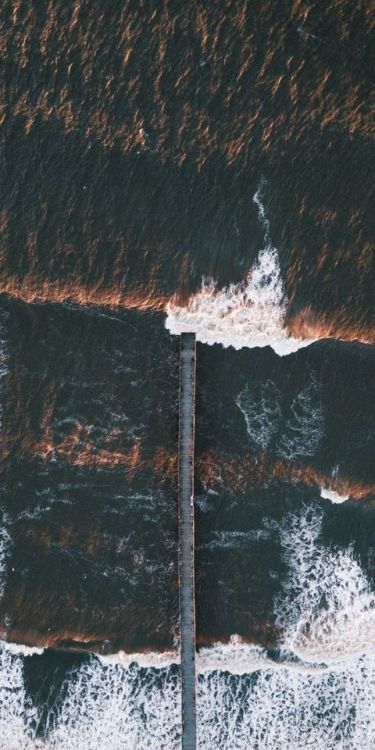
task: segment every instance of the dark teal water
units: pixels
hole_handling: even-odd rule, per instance
[[[198,702],[199,741],[201,749],[262,750],[270,746],[289,749],[370,750],[373,746],[375,566],[374,517],[373,121],[371,110],[374,10],[360,1],[210,2],[43,2],[5,0],[0,11],[1,68],[0,273],[1,352],[0,605],[0,749],[83,749],[178,748],[179,716],[178,633],[177,525],[178,329],[197,330],[196,540],[197,640],[201,653]],[[139,665],[97,660],[120,651],[137,655]],[[30,655],[10,652],[8,642],[46,650]],[[154,655],[142,661],[140,653],[165,654],[156,669]]]

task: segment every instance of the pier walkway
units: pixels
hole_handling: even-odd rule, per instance
[[[180,365],[179,430],[178,486],[179,528],[179,573],[181,652],[182,704],[182,750],[196,750],[196,708],[195,641],[195,597],[194,574],[194,450],[196,343],[195,334],[181,333]]]

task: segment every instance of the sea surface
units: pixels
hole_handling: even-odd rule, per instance
[[[177,463],[179,361],[179,333],[192,330],[197,335],[197,380],[195,478],[198,749],[204,750],[372,750],[375,746],[375,528],[374,119],[372,89],[375,60],[375,6],[367,0],[195,0],[189,4],[176,0],[2,0],[0,16],[0,750],[179,750],[181,734],[178,599]]]

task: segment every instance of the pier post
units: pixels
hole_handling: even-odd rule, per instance
[[[195,391],[196,345],[195,334],[182,333],[180,347],[180,373],[178,475],[179,541],[179,580],[180,602],[181,664],[182,698],[182,750],[196,750],[196,690],[195,657],[196,648],[195,617],[194,533],[194,442],[195,420]]]

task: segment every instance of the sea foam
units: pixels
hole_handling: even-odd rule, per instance
[[[264,247],[260,250],[257,260],[249,271],[246,281],[219,289],[213,279],[203,279],[201,289],[190,297],[186,305],[182,306],[175,301],[171,301],[166,308],[167,315],[166,326],[172,334],[179,334],[185,331],[195,332],[198,341],[208,344],[221,344],[226,347],[232,346],[236,349],[271,346],[278,355],[287,355],[313,342],[309,339],[298,339],[290,336],[284,326],[287,305],[277,249],[272,245],[269,230],[269,223],[262,200],[261,188],[254,194],[253,201],[257,204],[259,217],[264,233]]]
[[[283,666],[275,668],[269,664],[262,664],[261,657],[254,666],[256,671],[246,675],[229,673],[223,665],[219,670],[198,676],[198,750],[252,750],[306,750],[372,750],[375,743],[375,726],[373,712],[375,677],[375,659],[362,657],[341,664],[341,670],[330,671],[304,670]]]
[[[73,669],[66,680],[56,703],[52,706],[41,730],[42,708],[33,704],[26,691],[23,672],[23,663],[31,654],[15,651],[3,642],[0,647],[0,750],[101,750],[109,746],[114,750],[134,750],[138,748],[153,750],[177,750],[180,746],[180,685],[178,669],[171,667],[158,669],[141,667],[137,664],[104,663],[95,656],[79,668]]]
[[[282,593],[275,604],[276,621],[282,633],[281,645],[306,662],[323,662],[331,666],[341,659],[353,658],[363,654],[375,656],[375,595],[367,578],[355,556],[352,547],[344,549],[324,546],[320,540],[322,513],[309,507],[301,514],[290,514],[279,529],[284,559],[290,570],[284,582]]]
[[[235,402],[244,417],[248,436],[255,450],[266,450],[272,439],[277,433],[280,428],[282,416],[282,412],[280,404],[281,397],[276,386],[272,381],[269,380],[260,384],[258,391],[251,389],[248,384],[236,397]]]
[[[275,448],[277,454],[288,460],[314,455],[319,446],[324,434],[324,416],[321,404],[319,383],[315,375],[311,372],[308,383],[298,392],[289,405],[284,403],[281,407],[283,399],[276,386],[272,381],[268,380],[252,388],[248,383],[243,390],[236,396],[235,401],[245,420],[247,433],[254,451],[263,451],[267,449],[274,438],[276,443]]]
[[[375,693],[374,593],[351,548],[343,549],[324,546],[320,539],[322,514],[312,508],[304,508],[302,512],[289,514],[282,523],[279,531],[285,563],[288,569],[281,595],[275,600],[275,614],[280,636],[278,657],[272,657],[261,647],[246,643],[234,635],[228,644],[218,643],[209,648],[201,649],[198,659],[198,729],[200,750],[266,750],[271,747],[275,750],[305,750],[371,750],[375,745],[375,724],[373,708]]]
[[[328,488],[321,487],[320,492],[321,498],[329,500],[334,504],[340,504],[344,502],[349,499],[349,495],[343,495],[332,489]]]
[[[0,597],[3,596],[6,578],[8,562],[10,554],[11,542],[11,538],[8,531],[8,520],[7,515],[0,506]],[[8,362],[7,339],[6,327],[7,319],[7,313],[0,309],[0,431],[2,426],[3,408],[3,399],[4,379],[8,372]]]
[[[277,446],[276,451],[280,456],[288,460],[314,455],[319,446],[324,434],[324,417],[320,399],[320,389],[318,381],[312,372],[308,383],[295,397],[290,406],[290,416],[285,421],[285,425]]]
[[[275,614],[279,635],[279,653],[271,656],[265,649],[234,636],[228,642],[201,649],[197,657],[197,713],[199,750],[266,750],[271,746],[276,750],[303,750],[307,747],[317,750],[372,750],[375,740],[373,705],[375,693],[375,653],[373,632],[374,596],[369,583],[352,550],[324,546],[320,537],[322,513],[306,506],[302,511],[288,514],[278,529],[286,568],[282,592],[275,602]],[[102,750],[110,737],[113,750],[132,750],[137,747],[159,750],[177,750],[180,746],[180,679],[177,665],[159,663],[159,668],[131,663],[122,664],[121,654],[115,659],[94,657],[67,677],[61,700],[50,711],[43,738],[34,731],[40,720],[40,710],[27,698],[21,665],[28,655],[15,653],[4,643],[0,649],[0,728],[6,750]],[[158,661],[148,654],[149,664]]]

